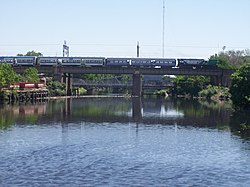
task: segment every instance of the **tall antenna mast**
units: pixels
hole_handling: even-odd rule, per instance
[[[63,49],[63,57],[66,57],[64,56],[69,57],[69,47],[66,43],[66,40],[64,40]]]
[[[137,43],[137,57],[139,57],[139,47],[140,49],[139,44],[139,40]]]
[[[163,0],[163,26],[162,41],[162,55],[164,59],[164,51],[165,45],[164,47],[165,33],[165,0]]]

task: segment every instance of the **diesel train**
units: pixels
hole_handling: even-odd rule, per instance
[[[129,67],[152,68],[190,68],[194,69],[199,68],[217,68],[217,60],[194,59],[182,58],[176,58],[178,59],[172,58],[116,58],[94,57],[57,57],[37,56],[39,57],[31,56],[0,56],[0,64],[5,63],[10,64],[14,66],[70,66],[89,67],[96,66]]]

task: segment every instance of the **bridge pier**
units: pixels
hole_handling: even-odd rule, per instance
[[[74,93],[75,96],[79,96],[80,94],[79,88],[75,88]]]
[[[134,121],[140,123],[142,119],[142,102],[141,97],[136,97],[132,98],[132,117]]]
[[[137,73],[133,74],[133,79],[132,92],[132,96],[135,97],[141,97],[142,95],[142,78],[140,73],[136,72]]]
[[[62,80],[63,78],[63,83],[65,83],[66,87],[66,94],[67,96],[71,96],[72,94],[72,84],[73,80],[72,82],[73,77],[72,74],[68,73],[64,73],[63,76]]]
[[[68,118],[66,117],[71,116],[72,112],[72,98],[68,98],[65,100],[65,104],[63,108],[62,114],[62,118]]]
[[[222,79],[222,86],[229,87],[230,89],[232,82],[231,81],[231,77],[229,76],[223,76]]]
[[[219,76],[214,76],[212,79],[213,83],[218,86],[230,87],[231,85],[231,77],[226,75],[217,75]]]

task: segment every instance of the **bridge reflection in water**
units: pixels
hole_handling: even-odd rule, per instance
[[[26,105],[9,107],[7,106],[0,108],[0,117],[10,119],[11,123],[16,124],[30,124],[30,123],[39,125],[42,124],[52,125],[56,123],[69,124],[76,124],[84,122],[87,123],[120,123],[151,124],[174,125],[190,126],[209,127],[216,127],[222,125],[229,124],[231,112],[231,110],[224,109],[221,107],[209,107],[209,103],[201,104],[197,101],[189,101],[178,99],[155,99],[133,98],[84,98],[74,99],[63,99],[51,100],[47,103],[32,105]]]

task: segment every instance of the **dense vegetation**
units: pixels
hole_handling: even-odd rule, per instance
[[[173,93],[177,95],[189,96],[193,97],[197,97],[199,92],[207,86],[210,82],[210,78],[203,76],[178,76],[173,80],[174,88]]]
[[[33,82],[38,83],[39,81],[38,71],[37,69],[33,67],[28,67],[30,68],[27,68],[22,76],[23,76],[22,80],[25,82]]]
[[[235,106],[239,108],[250,108],[250,60],[249,62],[240,67],[232,76],[232,85],[230,89],[230,94],[231,92],[232,96],[231,98]]]
[[[11,65],[7,64],[0,64],[0,86],[8,85],[8,84],[19,81],[21,80],[21,76],[14,71]]]
[[[0,64],[0,86],[3,86],[8,85],[12,83],[21,81],[30,82],[38,82],[39,80],[38,72],[36,68],[32,67],[27,68],[24,73],[23,75],[18,74],[15,72],[10,64]]]
[[[35,52],[33,49],[32,51],[28,51],[25,55],[23,54],[17,54],[17,56],[42,56],[44,55],[40,52]]]
[[[232,76],[232,85],[230,89],[225,87],[213,86],[208,78],[201,76],[193,77],[195,76],[177,76],[173,83],[174,83],[174,93],[178,95],[188,95],[193,97],[197,96],[215,100],[222,99],[227,99],[231,98],[235,107],[238,108],[250,108],[250,50],[244,50],[242,51],[231,51],[223,52],[214,55],[209,58],[211,59],[215,59],[219,61],[218,67],[226,69],[238,69]]]
[[[231,96],[231,94],[229,92],[229,88],[225,87],[209,85],[204,89],[202,90],[198,93],[199,95],[199,97],[209,99],[216,100],[214,101],[222,100],[226,100],[224,99],[228,100]]]
[[[236,51],[232,50],[213,55],[209,58],[212,59],[214,59],[219,61],[219,64],[217,64],[218,67],[226,69],[237,69],[244,64],[250,59],[250,50],[248,49],[244,50],[238,50]]]
[[[26,82],[35,82],[35,83],[39,82],[38,70],[36,68],[32,67],[27,68],[23,74],[22,75],[15,73],[11,65],[7,64],[0,64],[0,86],[7,86],[15,82],[23,81]],[[65,95],[65,84],[63,84],[57,81],[53,81],[53,79],[52,78],[48,78],[47,81],[47,87],[51,96],[61,96]],[[4,99],[4,92],[0,92],[0,98]]]
[[[249,49],[245,50],[237,51],[230,50],[232,51],[223,52],[218,55],[214,55],[210,57],[219,60],[218,68],[219,67],[227,69],[237,69],[237,71],[233,74],[231,78],[232,82],[232,85],[230,89],[231,99],[233,103],[236,108],[249,108],[250,106],[250,54],[250,50]]]
[[[47,85],[46,85],[49,92],[49,95],[52,96],[65,96],[66,94],[66,90],[65,92],[66,87],[65,84],[62,83],[58,81],[54,81],[52,78],[48,78],[46,79]]]

